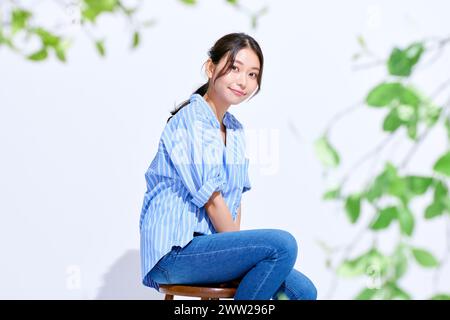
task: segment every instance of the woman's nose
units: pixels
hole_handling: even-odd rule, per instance
[[[246,87],[246,78],[245,74],[241,73],[240,73],[238,77],[237,81],[240,87],[243,89]]]

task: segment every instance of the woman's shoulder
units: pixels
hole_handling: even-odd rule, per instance
[[[169,123],[173,120],[173,125],[195,125],[198,121],[203,122],[208,122],[211,120],[209,117],[208,111],[202,103],[200,94],[192,94],[188,100],[184,102],[185,106],[180,109],[172,118]]]

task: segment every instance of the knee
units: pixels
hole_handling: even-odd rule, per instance
[[[311,279],[310,279],[305,275],[303,275],[301,281],[301,283],[303,295],[302,299],[305,300],[316,300],[317,298],[317,289]]]
[[[307,290],[305,290],[305,295],[304,299],[307,300],[317,300],[317,289],[313,283],[311,282],[309,282],[309,284],[307,288]]]
[[[291,261],[292,266],[294,265],[297,257],[298,251],[298,247],[297,242],[294,236],[290,233],[284,230],[275,229],[271,229],[270,232],[269,239],[271,244],[274,248],[276,253],[279,255],[283,255],[287,256],[287,259]]]

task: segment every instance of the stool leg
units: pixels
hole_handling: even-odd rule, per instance
[[[170,294],[166,294],[165,296],[165,300],[174,300],[174,296]]]

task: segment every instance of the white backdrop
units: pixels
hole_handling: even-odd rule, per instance
[[[290,231],[298,240],[300,253],[295,267],[307,274],[317,285],[320,298],[325,298],[332,278],[325,266],[325,255],[316,242],[322,240],[332,245],[343,244],[353,237],[358,228],[349,228],[344,212],[334,205],[322,202],[320,197],[328,185],[323,178],[321,166],[314,155],[313,144],[333,114],[359,100],[387,74],[384,67],[352,72],[351,57],[359,48],[355,37],[363,35],[370,47],[383,57],[387,57],[393,45],[403,46],[428,36],[445,36],[450,27],[448,16],[450,5],[442,1],[264,1],[241,1],[245,6],[256,9],[268,4],[269,11],[255,31],[250,28],[249,18],[221,0],[202,1],[192,9],[176,1],[152,0],[147,2],[141,16],[157,19],[157,25],[144,31],[141,47],[133,53],[128,50],[130,36],[123,21],[113,17],[100,19],[100,33],[106,36],[107,56],[104,60],[98,56],[91,42],[76,29],[72,30],[76,40],[69,52],[67,65],[53,59],[42,63],[32,63],[0,47],[0,253],[0,298],[59,299],[133,298],[140,299],[161,299],[163,295],[140,285],[138,221],[145,187],[144,174],[157,149],[160,134],[174,105],[186,99],[206,79],[201,68],[208,50],[219,37],[230,32],[247,32],[259,41],[265,56],[265,67],[261,92],[248,103],[232,106],[230,110],[246,127],[252,190],[243,196],[242,229],[279,228]],[[343,155],[343,172],[362,154],[383,137],[380,131],[382,112],[367,109],[358,111],[338,123],[331,139]],[[418,227],[413,241],[419,246],[429,247],[439,257],[444,249],[444,222],[438,219]],[[422,147],[411,167],[427,172],[432,160],[445,149],[442,132],[436,130]],[[402,283],[417,298],[426,298],[431,292],[431,273],[413,266]],[[444,68],[431,66],[416,77],[423,87],[432,89],[448,76]],[[352,282],[341,280],[333,298],[351,299],[364,284],[364,279]],[[37,9],[42,20],[52,20],[57,9],[48,1]],[[387,248],[395,233],[391,230],[383,233],[381,240]],[[355,253],[371,242],[368,236],[355,249]],[[448,279],[443,279],[442,290],[449,290]],[[404,149],[400,146],[390,151],[400,155]]]

